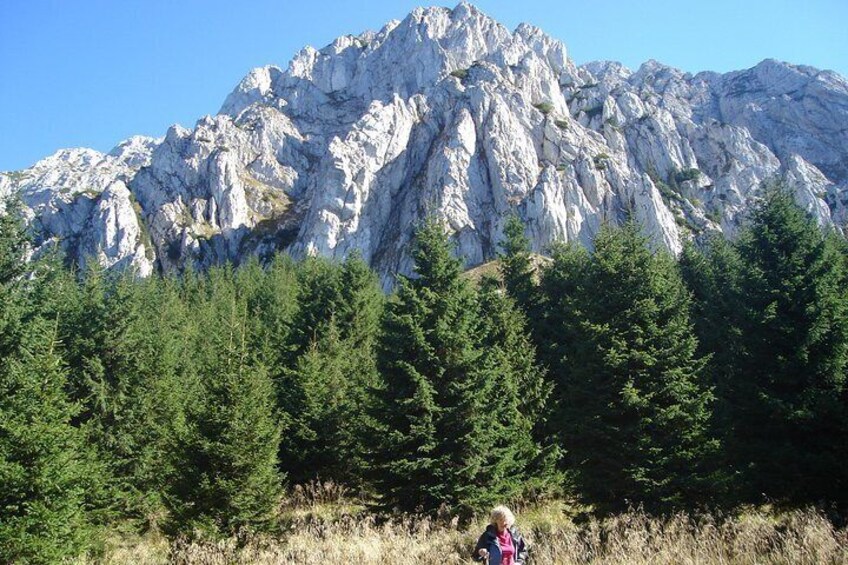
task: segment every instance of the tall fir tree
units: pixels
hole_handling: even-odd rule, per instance
[[[513,214],[508,217],[504,230],[504,240],[501,244],[502,253],[499,257],[500,263],[500,270],[507,292],[527,316],[536,316],[538,308],[538,289],[534,281],[534,271],[531,254],[530,241],[525,233],[524,225],[519,216]]]
[[[673,260],[665,252],[652,252],[638,225],[630,221],[621,228],[605,226],[595,238],[595,248],[572,307],[571,316],[579,316],[574,338],[566,349],[567,372],[563,375],[560,411],[568,463],[576,472],[576,483],[582,497],[602,511],[622,509],[628,503],[640,503],[650,510],[664,510],[703,502],[708,495],[709,479],[702,463],[717,444],[707,435],[710,412],[711,391],[700,381],[705,360],[696,356],[697,343],[689,318],[690,300]]]
[[[551,383],[552,389],[548,405],[549,419],[546,432],[558,445],[561,451],[566,443],[565,432],[567,426],[563,420],[567,390],[565,385],[572,380],[570,370],[574,367],[573,358],[580,336],[579,332],[584,298],[586,294],[584,289],[590,257],[586,249],[574,243],[553,245],[552,250],[552,261],[542,269],[540,280],[539,311],[533,324],[535,329],[534,338],[540,363],[547,369],[547,378]],[[561,460],[561,470],[566,473],[566,483],[572,483],[574,471],[567,463],[569,458],[565,457]]]
[[[29,244],[29,240],[20,210],[20,202],[16,199],[10,199],[5,202],[5,213],[0,213],[0,360],[9,357],[16,349],[25,326],[23,311],[27,299],[26,294],[20,291],[23,284],[22,277],[25,271],[25,257]]]
[[[84,444],[84,437],[70,423],[78,407],[67,399],[64,389],[66,372],[57,348],[55,324],[40,317],[28,321],[26,332],[14,353],[4,357],[0,369],[0,506],[3,515],[0,524],[0,561],[11,563],[52,563],[77,556],[96,540],[89,503],[91,499],[90,492],[99,468]]]
[[[509,296],[495,278],[484,278],[479,291],[480,317],[482,324],[484,357],[495,372],[496,387],[490,411],[494,420],[491,425],[503,427],[509,440],[506,444],[495,444],[494,449],[504,450],[500,457],[501,468],[493,464],[491,481],[510,483],[514,490],[505,496],[550,494],[561,490],[563,479],[557,468],[561,453],[556,436],[551,433],[551,405],[549,401],[553,386],[546,376],[546,372],[538,363],[525,315],[513,299]],[[524,461],[527,465],[514,465]]]
[[[733,426],[729,447],[733,459],[746,478],[747,497],[757,499],[762,493],[770,498],[800,503],[847,499],[838,484],[844,485],[840,430],[846,414],[839,400],[846,387],[845,371],[848,364],[848,322],[844,265],[831,238],[826,238],[813,219],[796,205],[790,191],[778,184],[767,189],[761,204],[754,210],[750,227],[743,233],[737,245],[742,259],[741,294],[741,354],[737,360],[738,372],[727,400]]]
[[[356,253],[339,266],[328,261],[313,259],[303,265],[301,296],[296,325],[301,339],[310,339],[305,349],[298,343],[299,354],[292,367],[286,368],[278,380],[279,398],[292,424],[281,453],[281,462],[291,481],[297,484],[317,479],[333,481],[355,487],[364,487],[364,470],[369,451],[370,407],[373,403],[373,390],[377,383],[375,347],[379,319],[383,298],[375,275]]]
[[[233,295],[231,273],[222,270],[215,275],[210,296],[216,299],[206,304],[205,319],[213,323],[207,327],[207,335],[212,347],[199,370],[203,388],[203,401],[193,405],[176,431],[171,449],[173,476],[164,500],[170,512],[166,530],[173,535],[214,536],[240,534],[246,531],[261,531],[272,527],[276,519],[275,511],[281,492],[281,477],[277,468],[277,456],[282,430],[275,412],[273,385],[264,367],[251,362],[246,336],[246,306]]]
[[[743,480],[728,450],[728,445],[732,444],[736,432],[732,414],[736,395],[735,389],[740,381],[739,361],[742,357],[742,324],[743,298],[741,294],[740,281],[743,269],[738,251],[724,236],[718,235],[711,238],[703,251],[690,244],[685,244],[679,260],[681,275],[692,296],[691,316],[698,342],[697,355],[708,359],[704,372],[706,382],[713,388],[716,399],[713,405],[711,433],[720,443],[720,447],[712,459],[713,490],[719,503],[730,506],[738,503]]]
[[[165,489],[168,472],[163,467],[173,431],[173,422],[183,418],[186,404],[199,393],[184,335],[189,316],[177,293],[176,282],[173,278],[151,277],[140,281],[128,272],[117,280],[107,301],[111,329],[104,346],[108,351],[105,364],[113,377],[109,379],[109,389],[103,393],[111,399],[106,403],[106,411],[98,415],[97,426],[104,452],[110,467],[118,509],[123,516],[136,519],[147,527],[162,514],[161,492]]]
[[[478,296],[461,274],[461,261],[452,255],[452,248],[441,224],[432,218],[417,229],[414,252],[416,278],[399,280],[399,289],[387,306],[377,360],[384,380],[378,417],[384,432],[378,455],[376,482],[382,506],[407,511],[433,513],[444,506],[463,516],[521,491],[531,462],[516,453],[528,445],[533,424],[514,416],[519,404],[508,401],[522,397],[517,372],[504,369],[504,358],[483,348],[486,331],[481,322]]]

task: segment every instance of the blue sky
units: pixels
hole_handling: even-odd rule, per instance
[[[226,95],[251,68],[267,64],[283,66],[303,45],[324,46],[340,35],[379,28],[388,20],[405,16],[415,6],[441,3],[400,0],[342,1],[244,0],[240,2],[217,0],[0,0],[0,171],[21,169],[62,147],[84,146],[106,151],[130,134],[162,135],[172,122],[191,127],[200,116],[217,111]],[[848,0],[719,0],[683,2],[641,0],[479,0],[475,5],[510,28],[525,20],[564,42],[576,63],[600,59],[615,59],[634,69],[650,58],[690,71],[711,70],[723,72],[749,67],[768,57],[848,73]]]

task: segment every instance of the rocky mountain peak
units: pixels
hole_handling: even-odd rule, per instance
[[[420,8],[376,31],[342,36],[321,49],[306,47],[285,65],[252,69],[225,100],[218,115],[203,117],[190,129],[174,125],[161,139],[130,138],[105,155],[89,150],[62,151],[24,171],[0,174],[0,194],[21,193],[39,235],[38,245],[61,245],[82,264],[88,256],[119,269],[130,264],[144,273],[212,264],[285,249],[296,256],[318,254],[341,259],[356,249],[391,283],[395,273],[411,273],[409,249],[412,228],[427,212],[442,215],[469,267],[495,257],[506,217],[517,213],[524,221],[535,251],[542,252],[554,241],[577,241],[589,246],[601,223],[632,217],[640,220],[656,245],[678,252],[684,239],[701,240],[716,230],[734,234],[766,179],[783,178],[794,190],[798,201],[823,224],[845,225],[848,177],[848,82],[834,73],[768,60],[751,69],[724,74],[705,72],[693,75],[650,60],[634,72],[616,62],[595,62],[577,67],[568,59],[565,45],[528,23],[509,30],[467,2],[452,8]]]

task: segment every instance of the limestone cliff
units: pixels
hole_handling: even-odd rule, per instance
[[[756,198],[763,180],[782,176],[793,187],[798,201],[823,224],[845,226],[848,182],[848,82],[836,73],[767,60],[751,69],[725,74],[704,72],[693,76],[650,60],[634,72],[613,61],[574,66],[561,42],[524,23],[512,32],[464,2],[453,9],[418,9],[378,31],[342,37],[320,51],[307,46],[286,68],[266,67],[252,70],[226,99],[218,115],[201,118],[192,130],[174,125],[162,139],[131,138],[106,155],[87,149],[63,150],[23,171],[0,174],[0,195],[21,194],[41,245],[61,244],[80,263],[93,256],[106,266],[134,266],[143,274],[211,264],[286,249],[297,257],[313,253],[342,259],[356,248],[390,283],[393,273],[411,271],[408,247],[414,224],[427,212],[444,216],[469,267],[486,261],[496,254],[506,216],[516,211],[524,220],[536,252],[561,239],[589,244],[602,222],[637,217],[657,244],[678,252],[683,240],[721,230],[732,235]]]

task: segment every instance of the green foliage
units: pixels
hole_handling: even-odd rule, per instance
[[[846,475],[842,470],[839,426],[846,421],[845,406],[838,401],[846,389],[845,374],[848,363],[848,322],[844,264],[832,239],[824,236],[813,219],[797,206],[788,190],[780,185],[768,188],[763,201],[753,213],[751,225],[741,236],[737,246],[741,261],[737,315],[740,349],[723,389],[733,428],[728,447],[737,469],[747,478],[749,497],[764,493],[769,497],[799,502],[844,499]]]
[[[106,308],[111,313],[108,333],[100,351],[108,376],[102,383],[103,389],[96,389],[97,396],[102,399],[97,417],[98,435],[107,453],[113,478],[123,505],[121,514],[148,521],[162,512],[161,493],[166,486],[163,465],[173,433],[173,422],[182,420],[186,404],[200,392],[190,362],[192,351],[186,348],[186,339],[197,329],[191,324],[189,312],[179,300],[176,280],[153,278],[137,282],[126,274],[116,282],[106,300]]]
[[[247,310],[243,300],[234,295],[230,273],[219,271],[210,276],[210,295],[216,299],[206,304],[202,314],[211,347],[198,369],[203,389],[200,401],[191,406],[184,421],[178,424],[171,451],[173,475],[165,499],[170,515],[165,529],[172,534],[205,537],[266,530],[274,525],[276,508],[281,492],[281,477],[277,469],[277,455],[282,431],[276,414],[273,385],[264,366],[251,359],[247,338],[246,321]]]
[[[357,254],[340,266],[324,261],[312,260],[302,265],[305,271],[301,273],[301,306],[296,325],[305,333],[299,339],[306,339],[292,367],[281,374],[278,395],[292,422],[281,456],[282,466],[293,483],[300,484],[319,478],[358,487],[363,486],[371,432],[369,412],[373,403],[372,392],[377,383],[375,346],[383,298],[375,276]]]
[[[26,297],[21,291],[25,269],[24,259],[29,242],[20,212],[20,200],[7,200],[6,205],[6,212],[0,215],[0,359],[5,359],[15,351],[25,327],[24,315],[21,310],[26,304]]]
[[[689,168],[671,172],[676,183],[682,183],[687,181],[698,180],[701,174],[700,170],[696,168]]]
[[[0,370],[0,506],[2,513],[0,524],[0,559],[4,562],[19,562],[50,563],[77,555],[95,541],[88,502],[98,468],[85,449],[82,435],[70,424],[77,408],[67,400],[64,391],[65,370],[57,346],[55,324],[40,317],[30,321],[16,352],[4,357]]]
[[[568,379],[566,374],[571,364],[565,362],[566,351],[577,338],[575,322],[581,307],[579,300],[582,295],[586,269],[589,263],[589,256],[586,249],[574,243],[554,245],[551,251],[553,261],[542,272],[540,283],[540,310],[533,325],[539,350],[539,356],[544,366],[548,367],[554,382],[560,382]],[[560,395],[563,389],[556,387],[553,392]],[[561,431],[561,425],[557,424],[556,429]]]
[[[467,69],[457,69],[451,72],[450,75],[461,80],[465,80],[469,75],[469,69],[465,68]]]
[[[570,489],[601,513],[639,502],[652,512],[716,502],[728,505],[767,498],[795,505],[816,502],[848,504],[848,441],[848,245],[842,237],[822,233],[783,189],[770,189],[735,243],[716,236],[701,250],[687,243],[677,264],[665,253],[653,253],[636,225],[600,230],[591,253],[574,243],[553,245],[552,260],[536,279],[525,227],[517,216],[507,218],[499,264],[502,283],[491,277],[472,287],[441,226],[432,220],[419,229],[413,251],[417,275],[401,280],[387,301],[372,270],[356,254],[341,264],[319,258],[297,262],[280,254],[264,265],[257,259],[174,277],[139,279],[105,271],[93,261],[84,273],[66,272],[56,256],[25,264],[29,244],[17,202],[0,219],[0,560],[51,563],[73,557],[96,543],[104,524],[166,529],[171,535],[215,536],[271,529],[284,478],[295,484],[327,479],[364,494],[384,509],[467,515],[494,503]],[[697,170],[672,171],[664,182],[650,166],[648,173],[667,199],[680,201],[678,184],[698,178]],[[609,155],[597,154],[592,164],[605,169]]]
[[[574,471],[579,494],[602,510],[619,509],[630,503],[643,503],[649,509],[674,508],[706,498],[707,476],[698,466],[717,445],[707,435],[711,395],[700,379],[705,360],[696,356],[696,343],[689,320],[689,298],[671,258],[663,253],[653,253],[635,223],[619,229],[604,227],[595,239],[595,251],[588,260],[572,252],[564,258],[582,267],[575,273],[566,273],[559,279],[551,275],[546,285],[549,302],[564,302],[569,341],[563,351],[568,367],[560,373],[559,415],[569,467]],[[564,285],[551,284],[561,279]]]
[[[567,130],[569,127],[569,123],[567,120],[561,119],[556,119],[555,121],[555,125],[562,130]]]
[[[533,104],[533,107],[540,111],[544,115],[546,116],[552,112],[554,108],[550,102],[544,101],[537,103]]]
[[[530,251],[530,240],[525,234],[523,221],[516,215],[510,215],[507,220],[504,230],[504,239],[501,245],[503,253],[500,257],[500,269],[507,292],[527,315],[534,313],[538,299],[538,293],[533,280],[533,268]]]
[[[610,159],[609,155],[605,153],[596,154],[593,158],[593,163],[596,170],[604,170],[606,167],[606,161]]]
[[[29,238],[25,228],[21,214],[21,201],[13,198],[5,201],[5,212],[0,213],[0,285],[7,287],[23,274],[25,267],[23,259],[29,245]]]
[[[722,218],[721,213],[717,208],[712,210],[708,210],[705,215],[709,220],[717,224],[720,224]]]
[[[479,297],[483,336],[484,357],[492,368],[496,389],[490,407],[490,425],[494,428],[491,433],[504,436],[504,443],[493,445],[493,454],[496,463],[492,466],[490,482],[513,483],[514,493],[504,492],[505,499],[528,494],[537,495],[561,489],[563,477],[556,471],[561,452],[549,428],[550,408],[548,403],[552,390],[552,383],[545,378],[545,370],[536,362],[536,354],[524,312],[512,298],[505,295],[495,278],[487,278],[482,282]],[[525,474],[524,485],[518,480]],[[534,304],[531,311],[537,311]]]
[[[514,358],[496,346],[501,341],[483,324],[478,296],[461,275],[461,261],[451,255],[451,245],[440,224],[431,219],[417,230],[414,256],[417,278],[401,280],[397,295],[389,302],[383,321],[383,330],[378,352],[378,364],[383,380],[377,418],[384,431],[378,453],[375,483],[384,508],[434,513],[444,506],[464,515],[520,493],[528,482],[527,472],[536,449],[530,449],[533,414],[516,415],[522,393],[518,376],[535,377],[508,363]]]

